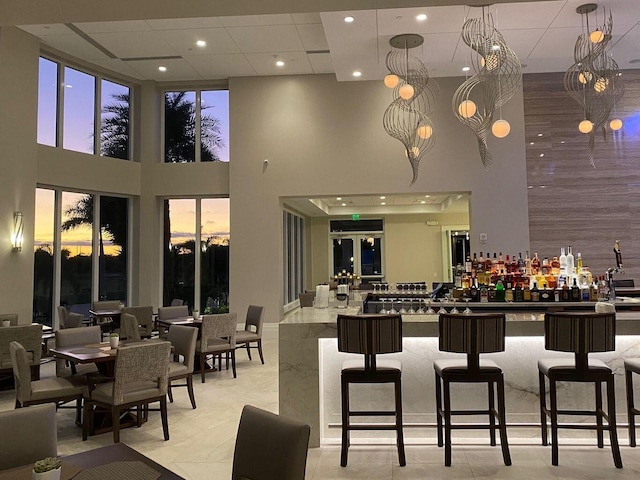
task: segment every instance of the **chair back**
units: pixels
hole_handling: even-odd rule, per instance
[[[210,339],[213,340],[218,340],[223,337],[227,338],[231,349],[236,347],[237,313],[229,313],[227,314],[204,315],[202,318],[201,339],[202,349],[204,351]]]
[[[120,347],[117,352],[114,372],[113,405],[119,405],[125,403],[125,395],[130,384],[148,381],[156,383],[155,391],[145,388],[145,395],[149,397],[161,396],[167,394],[169,359],[171,344],[165,341],[149,341],[129,346]]]
[[[16,394],[16,398],[19,403],[23,403],[29,401],[32,395],[31,382],[31,372],[28,355],[23,345],[16,341],[12,341],[10,344],[10,350],[14,379]]]
[[[9,320],[10,322],[10,326],[17,326],[18,324],[18,314],[16,313],[3,313],[5,314],[0,314],[0,324],[2,320]]]
[[[59,326],[60,330],[66,328],[66,323],[68,315],[68,311],[65,306],[57,306],[56,309],[58,316]]]
[[[501,352],[505,350],[505,339],[506,319],[504,313],[487,313],[455,314],[448,313],[439,315],[439,351],[467,354],[467,367],[470,373],[479,371],[479,354],[486,353]]]
[[[182,362],[187,368],[189,373],[193,372],[194,368],[194,359],[197,341],[198,329],[190,326],[178,325],[174,325],[169,330],[167,339],[174,348],[174,354],[179,355],[184,357]]]
[[[102,301],[92,301],[92,311],[107,310],[120,310],[121,300],[104,300]]]
[[[84,345],[96,343],[100,343],[102,338],[100,326],[89,326],[89,327],[65,329],[56,331],[55,340],[55,347],[67,347],[77,345]],[[56,360],[56,376],[62,376],[65,372],[65,360]]]
[[[40,365],[42,350],[42,326],[38,324],[34,325],[22,325],[6,327],[0,327],[0,369],[10,369],[12,366],[10,351],[10,342],[16,341],[23,345],[27,352],[28,358],[28,363],[32,365]]]
[[[171,302],[170,306],[180,306],[184,305],[184,301],[181,299],[174,298]]]
[[[264,319],[264,307],[255,305],[249,305],[247,312],[245,324],[245,331],[252,331],[257,334],[258,338],[261,338],[262,330]]]
[[[313,302],[315,297],[315,293],[299,293],[299,305],[301,308],[306,307],[313,307]]]
[[[153,332],[153,306],[137,306],[135,307],[124,307],[121,311],[122,314],[131,314],[135,316],[139,325],[140,335],[150,337]]]
[[[554,351],[573,352],[575,356],[576,371],[585,373],[588,369],[588,352],[603,352],[615,350],[616,324],[615,313],[571,312],[545,313],[545,349]]]
[[[131,314],[126,313],[121,315],[120,326],[120,337],[127,340],[136,340],[136,341],[141,339],[140,334],[139,324],[137,318]]]
[[[180,306],[160,307],[158,309],[158,319],[163,320],[176,318],[189,317],[188,306],[184,306]]]
[[[310,427],[302,422],[246,405],[243,410],[239,424],[234,453],[232,476],[232,480],[304,480],[310,432]]]
[[[338,350],[341,352],[365,354],[365,371],[376,372],[376,354],[402,352],[402,319],[400,315],[338,315],[337,322]]]
[[[56,405],[51,404],[39,405],[0,412],[0,452],[0,470],[31,464],[38,460],[57,455],[57,440]]]

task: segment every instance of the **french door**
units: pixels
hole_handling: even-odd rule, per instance
[[[339,274],[354,274],[360,276],[364,282],[375,281],[381,281],[384,276],[383,234],[378,233],[376,234],[332,234],[330,243],[331,247],[331,275],[335,276]]]

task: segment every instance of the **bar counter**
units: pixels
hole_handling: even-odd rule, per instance
[[[342,362],[350,356],[337,351],[336,319],[338,314],[358,314],[360,307],[318,309],[307,306],[287,314],[279,325],[279,413],[300,419],[311,426],[310,446],[316,447],[323,443],[339,443],[340,401],[340,371]],[[504,370],[506,386],[508,425],[526,427],[510,430],[509,436],[532,438],[532,443],[539,442],[539,430],[533,428],[539,420],[537,359],[544,357],[560,357],[572,354],[544,351],[544,309],[561,305],[557,303],[546,304],[536,303],[536,311],[510,313],[506,305],[507,333],[506,352],[483,356],[497,362]],[[403,360],[403,399],[405,434],[408,443],[430,441],[435,435],[435,404],[433,359],[457,356],[438,351],[438,315],[403,314],[403,352],[388,357]],[[592,355],[608,363],[616,373],[616,387],[618,420],[622,424],[626,421],[623,369],[623,358],[640,357],[640,311],[618,311],[616,351]],[[352,394],[354,408],[386,409],[392,399],[384,386],[367,386]],[[471,408],[486,404],[486,391],[476,386],[462,385],[460,389],[452,391],[455,408]],[[582,405],[582,398],[592,399],[593,385],[573,385],[559,393],[559,402],[568,408],[592,408],[590,404]],[[367,442],[374,432],[363,432],[353,440]],[[623,299],[615,307],[626,306],[634,302]],[[433,304],[435,311],[440,307],[440,301]],[[474,308],[474,304],[469,305],[475,313],[483,310]],[[457,302],[458,309],[462,311],[465,306]],[[620,429],[621,438],[625,438],[624,430]],[[586,435],[572,432],[567,435]],[[369,441],[383,441],[380,437]]]

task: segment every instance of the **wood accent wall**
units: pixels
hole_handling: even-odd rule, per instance
[[[626,94],[616,106],[618,117],[625,121],[623,129],[604,140],[600,132],[596,137],[595,157],[596,169],[590,165],[587,153],[588,137],[578,131],[577,126],[583,118],[580,107],[565,91],[563,85],[563,73],[525,75],[523,80],[530,239],[531,254],[537,252],[541,258],[560,254],[560,246],[572,245],[574,255],[581,251],[584,262],[594,274],[602,275],[608,267],[616,266],[613,248],[615,240],[620,240],[625,275],[618,278],[635,278],[636,286],[640,285],[640,70],[625,70],[623,74]],[[509,199],[500,199],[500,203],[507,207]]]

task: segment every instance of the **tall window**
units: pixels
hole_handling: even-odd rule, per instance
[[[174,299],[179,299],[191,307],[198,306],[201,312],[223,312],[228,310],[229,266],[229,198],[222,199],[173,199],[165,200],[164,207],[165,214],[163,303],[168,306]]]
[[[347,220],[330,220],[331,262],[330,275],[335,276],[339,274],[351,273],[362,277],[363,282],[378,281],[384,279],[384,257],[383,253],[384,239],[384,227],[382,219],[365,219],[357,221]]]
[[[283,288],[285,305],[294,301],[298,298],[298,294],[304,291],[304,218],[287,211],[283,211],[283,235],[284,283]]]
[[[39,63],[38,118],[38,143],[53,146],[59,146],[58,135],[62,136],[62,147],[66,149],[91,154],[98,153],[104,156],[122,159],[130,159],[130,88],[114,82],[41,57]],[[62,117],[61,133],[57,122]],[[99,108],[97,111],[95,98],[99,99]]]
[[[229,162],[228,139],[229,135],[228,106],[228,90],[217,90],[205,91],[197,90],[195,91],[174,91],[165,93],[164,106],[164,157],[166,163],[186,163],[200,161],[204,162],[217,161]]]
[[[128,198],[103,196],[100,199],[99,266],[99,298],[105,300],[123,300],[127,298],[128,223],[129,203]]]
[[[54,246],[55,238],[54,233],[55,191],[37,188],[35,203],[34,248],[34,285],[33,314],[35,322],[52,326],[53,317],[52,312],[54,293]]]

